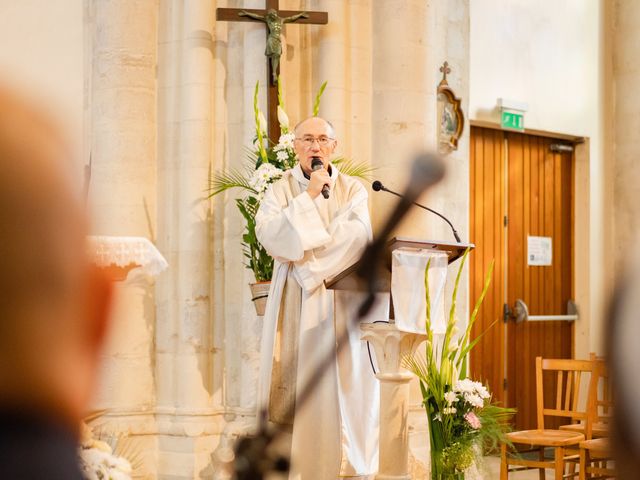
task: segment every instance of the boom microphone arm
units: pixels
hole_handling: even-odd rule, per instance
[[[451,222],[445,216],[434,210],[421,204],[414,201],[412,204],[426,210],[438,216],[444,220],[450,227],[455,238],[458,243],[461,243],[461,240],[456,230]],[[387,188],[379,181],[377,180],[372,183],[372,189],[375,191],[384,191],[390,193],[399,197],[402,197],[402,195]]]

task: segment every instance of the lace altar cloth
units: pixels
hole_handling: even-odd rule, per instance
[[[143,273],[152,276],[156,276],[168,267],[168,262],[151,242],[147,238],[141,237],[111,236],[89,236],[88,241],[89,255],[98,266],[102,267],[106,267],[113,264],[119,267],[124,267],[133,264],[142,268]]]

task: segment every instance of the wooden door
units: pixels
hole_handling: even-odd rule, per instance
[[[490,289],[473,332],[474,337],[486,331],[471,357],[471,370],[473,377],[487,382],[496,399],[519,410],[515,420],[515,429],[536,428],[535,384],[535,357],[571,358],[573,349],[573,323],[564,321],[532,321],[517,323],[510,318],[505,322],[505,305],[512,309],[518,298],[527,304],[530,315],[562,315],[567,313],[567,302],[573,298],[573,153],[553,153],[549,147],[555,141],[544,137],[473,127],[471,134],[471,191],[470,240],[477,245],[470,262],[471,301],[475,300],[480,294],[485,273],[491,260],[495,258],[495,268]],[[551,238],[552,248],[551,266],[530,265],[527,258],[529,237]]]

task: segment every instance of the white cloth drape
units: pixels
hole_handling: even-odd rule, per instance
[[[424,280],[426,266],[430,258],[431,260],[429,271],[429,285],[431,312],[431,324],[434,334],[443,334],[446,328],[444,294],[447,274],[448,258],[446,253],[433,250],[401,248],[393,251],[392,256],[392,281],[391,288],[394,305],[395,323],[400,330],[416,333],[426,333],[425,325],[426,313],[426,292]]]
[[[111,265],[115,265],[121,267],[125,267],[131,264],[141,267],[144,273],[154,277],[169,267],[166,260],[151,241],[143,237],[117,236],[90,236],[87,238],[89,255],[97,265],[103,267]]]

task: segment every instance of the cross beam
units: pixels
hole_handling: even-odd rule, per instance
[[[277,107],[278,103],[277,92],[277,84],[274,80],[279,74],[279,62],[282,51],[280,35],[285,23],[314,24],[328,24],[328,12],[313,12],[286,10],[279,10],[279,0],[266,0],[266,8],[262,10],[258,9],[216,8],[216,20],[221,21],[262,22],[267,26],[267,45],[265,53],[267,57],[267,110],[268,134],[271,141],[276,144],[280,136],[280,127],[277,117]]]

